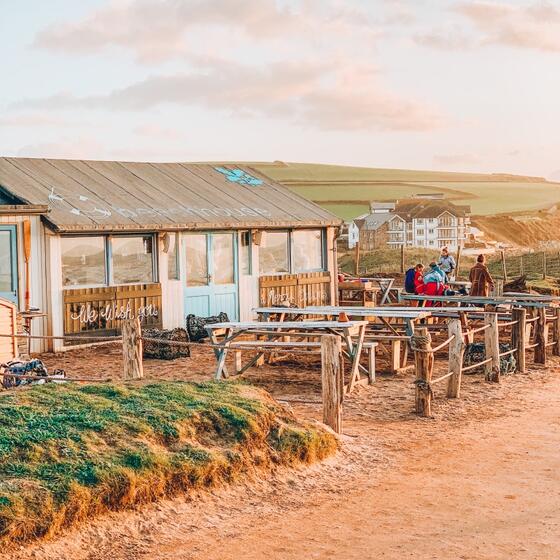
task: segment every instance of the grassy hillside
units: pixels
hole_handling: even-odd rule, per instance
[[[366,168],[311,164],[274,162],[276,163],[254,163],[250,165],[267,175],[291,188],[299,194],[319,203],[344,219],[349,219],[367,211],[369,200],[383,201],[409,197],[416,193],[442,192],[446,198],[460,204],[469,204],[474,214],[487,215],[531,211],[549,208],[560,201],[560,183],[547,182],[544,178],[519,176],[504,174],[482,174]]]
[[[7,545],[58,532],[63,528],[103,512],[131,507],[191,489],[229,482],[246,472],[269,468],[276,464],[293,464],[311,462],[334,452],[337,446],[334,436],[318,428],[300,423],[272,400],[265,392],[245,386],[222,383],[202,384],[170,382],[142,386],[51,384],[0,395],[0,551]]]

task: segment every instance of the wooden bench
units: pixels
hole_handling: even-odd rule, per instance
[[[321,342],[293,341],[263,341],[255,340],[253,341],[238,341],[231,343],[230,348],[234,353],[234,363],[235,375],[243,371],[242,362],[242,349],[260,348],[281,349],[296,349],[305,348],[312,349],[321,348]],[[360,365],[360,369],[365,370],[368,376],[369,384],[371,384],[375,381],[376,373],[376,359],[375,352],[379,342],[368,341],[363,343],[363,351],[367,353],[368,361],[368,365],[367,369]]]
[[[391,348],[390,353],[390,369],[391,373],[396,374],[405,370],[412,366],[407,366],[406,364],[408,357],[408,343],[410,340],[410,336],[404,335],[393,335],[381,334],[379,335],[368,333],[364,342],[364,348],[367,343],[375,342],[377,344],[386,342],[390,344]],[[402,343],[405,342],[403,350]]]

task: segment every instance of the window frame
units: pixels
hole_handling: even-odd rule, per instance
[[[61,235],[60,240],[69,238],[73,239],[99,237],[103,238],[105,273],[104,283],[64,285],[62,275],[62,252],[61,250],[60,265],[61,283],[63,289],[79,289],[101,287],[124,286],[159,283],[159,279],[158,252],[157,237],[155,233],[152,232],[148,233],[139,233],[105,234],[101,233],[97,234],[75,234]],[[146,282],[114,283],[114,274],[112,240],[114,238],[129,238],[131,237],[150,237],[152,245],[151,259],[152,277],[151,281]]]
[[[260,267],[260,252],[261,246],[259,246],[258,263],[258,276],[264,276],[269,275],[273,276],[293,274],[302,274],[314,272],[323,272],[327,271],[328,261],[327,256],[326,229],[319,227],[309,227],[305,228],[277,229],[264,230],[262,234],[271,233],[287,233],[288,255],[288,271],[284,272],[261,272]],[[294,243],[294,233],[298,231],[319,231],[321,235],[321,268],[305,270],[296,270],[295,264]],[[253,271],[255,270],[253,263]]]
[[[290,248],[293,262],[291,267],[290,267],[293,274],[316,272],[325,272],[327,261],[325,252],[326,244],[325,228],[302,228],[300,229],[294,229],[290,231],[291,246]],[[296,232],[314,232],[319,231],[320,235],[320,241],[321,245],[320,256],[321,263],[320,268],[316,268],[303,270],[297,270],[295,266],[295,255],[292,249],[296,245],[293,241],[293,237]]]

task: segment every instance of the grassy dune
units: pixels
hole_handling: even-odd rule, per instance
[[[326,165],[277,162],[273,164],[251,164],[257,169],[284,184],[299,194],[317,202],[344,219],[350,219],[366,211],[370,200],[382,201],[409,197],[415,193],[440,192],[448,199],[460,204],[470,204],[474,214],[489,215],[540,210],[560,202],[560,183],[547,182],[544,178],[519,176],[504,174],[484,174],[366,168]]]
[[[269,469],[277,464],[311,463],[333,453],[337,446],[334,435],[298,422],[262,391],[241,385],[212,383],[204,384],[170,382],[142,386],[50,384],[0,395],[0,547],[42,536],[55,534],[65,527],[107,511],[131,507],[192,489],[230,482],[240,475],[256,469]]]

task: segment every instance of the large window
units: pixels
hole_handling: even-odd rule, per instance
[[[267,231],[262,233],[259,255],[259,270],[261,274],[269,274],[286,273],[290,271],[289,252],[289,232],[275,232]]]
[[[64,286],[105,285],[109,283],[114,285],[138,283],[149,283],[155,281],[153,235],[132,235],[111,237],[99,236],[61,237],[62,266],[62,280]]]
[[[106,284],[106,276],[105,237],[87,237],[83,237],[62,237],[61,242],[62,264],[62,280],[64,286],[93,285]]]
[[[295,272],[307,272],[324,270],[325,264],[323,230],[317,229],[315,230],[273,231],[266,231],[262,233],[259,251],[259,273],[264,274],[277,274]]]
[[[113,284],[148,283],[153,281],[153,236],[150,235],[146,236],[120,236],[112,238]]]
[[[295,230],[292,235],[292,242],[295,272],[299,272],[318,271],[323,269],[323,235],[321,230]]]

